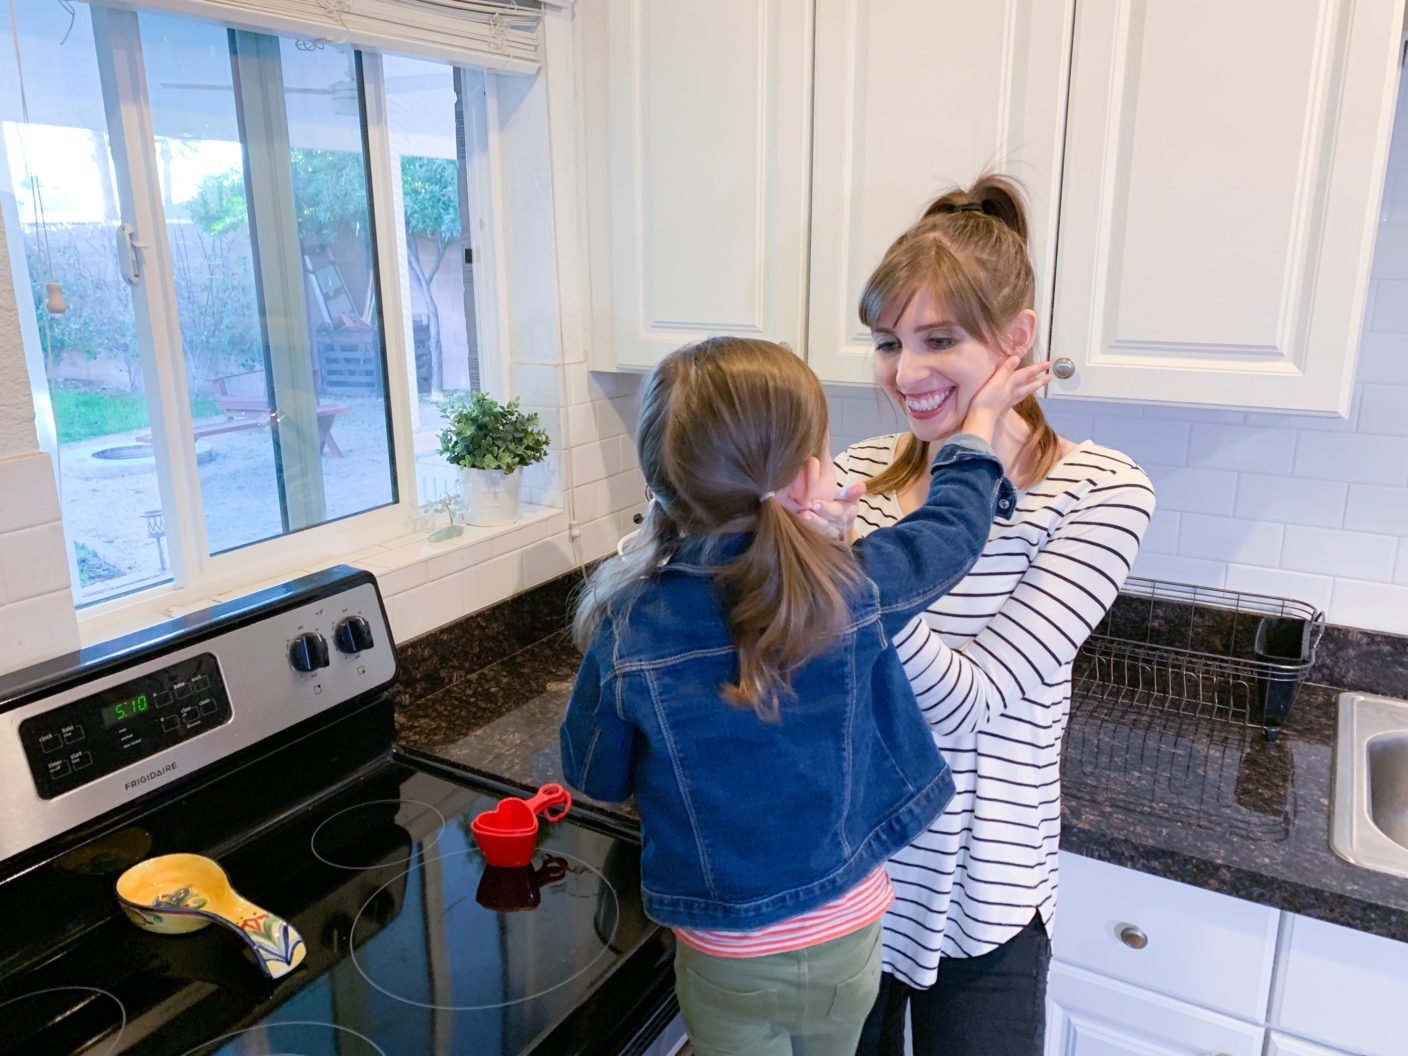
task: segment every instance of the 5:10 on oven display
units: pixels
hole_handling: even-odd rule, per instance
[[[141,694],[119,701],[102,709],[100,714],[105,729],[124,722],[140,718],[149,708],[149,697],[145,694]]]

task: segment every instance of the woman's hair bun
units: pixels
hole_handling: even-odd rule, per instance
[[[934,200],[924,211],[923,219],[945,214],[979,211],[998,220],[1018,235],[1024,245],[1028,243],[1029,227],[1024,196],[1018,183],[1011,177],[996,173],[986,173],[978,178],[968,189],[953,188]]]

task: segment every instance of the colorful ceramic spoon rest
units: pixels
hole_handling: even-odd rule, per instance
[[[224,870],[213,859],[193,854],[169,854],[142,861],[123,872],[116,883],[117,900],[130,919],[145,930],[170,935],[190,933],[214,922],[234,932],[251,948],[261,969],[270,979],[278,979],[302,963],[307,951],[300,934],[284,920],[244,899],[233,889]]]

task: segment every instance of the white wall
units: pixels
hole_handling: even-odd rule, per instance
[[[1348,420],[1069,400],[1047,401],[1047,414],[1063,434],[1077,440],[1087,437],[1129,453],[1147,470],[1158,491],[1158,509],[1135,569],[1140,575],[1295,597],[1327,609],[1330,622],[1408,634],[1408,83],[1405,79],[1399,99],[1351,415]],[[872,393],[852,389],[832,392],[833,415],[839,415],[839,436],[850,440],[897,428],[892,413],[879,410]]]

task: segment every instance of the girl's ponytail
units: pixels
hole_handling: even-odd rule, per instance
[[[845,630],[852,596],[859,584],[859,572],[849,549],[803,524],[797,515],[772,498],[761,501],[751,546],[720,573],[719,580],[728,608],[728,622],[739,656],[738,682],[722,688],[727,702],[753,708],[762,718],[775,721],[779,716],[778,698],[791,693],[790,675],[803,663],[816,655]]]

